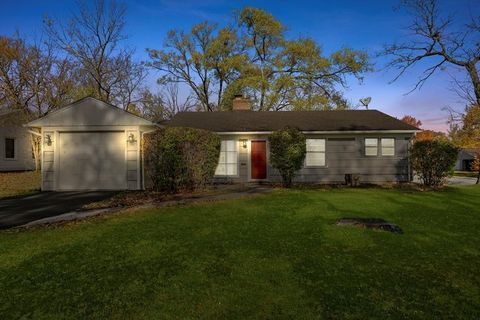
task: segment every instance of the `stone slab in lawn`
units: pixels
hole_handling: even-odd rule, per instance
[[[403,234],[403,230],[397,225],[386,221],[384,219],[374,218],[342,218],[336,221],[336,225],[344,226],[345,225],[351,225],[363,227],[380,230],[387,231],[400,234]]]

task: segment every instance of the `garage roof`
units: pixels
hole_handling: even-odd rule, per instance
[[[258,132],[271,131],[281,129],[287,126],[295,127],[303,131],[397,131],[414,132],[420,130],[386,114],[376,110],[334,110],[330,111],[239,111],[211,112],[181,112],[176,114],[171,121],[165,125],[175,127],[190,127],[208,130],[216,132]]]
[[[70,104],[54,112],[50,113],[43,117],[28,123],[27,126],[34,127],[47,127],[80,126],[157,126],[154,123],[124,110],[99,100],[92,97],[86,97]]]

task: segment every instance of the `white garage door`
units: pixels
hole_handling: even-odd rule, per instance
[[[126,179],[125,148],[126,142],[124,132],[67,132],[59,134],[59,171],[57,177],[58,180],[57,189],[62,190],[119,190],[126,189]]]

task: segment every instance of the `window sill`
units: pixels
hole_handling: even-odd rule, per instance
[[[370,158],[395,158],[398,156],[394,155],[377,155],[375,156],[365,155],[365,157]]]

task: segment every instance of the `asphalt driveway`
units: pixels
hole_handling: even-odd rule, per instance
[[[45,218],[59,215],[77,210],[89,203],[106,199],[114,195],[117,192],[93,191],[91,192],[44,192],[17,198],[4,199],[0,199],[0,229],[5,229],[26,224],[33,221]]]

